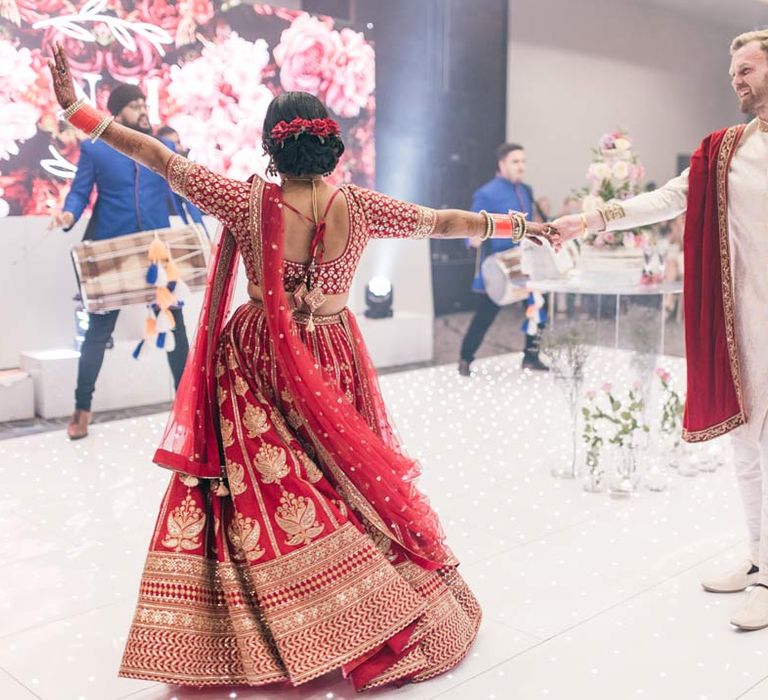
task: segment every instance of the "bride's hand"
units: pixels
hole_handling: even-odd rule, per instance
[[[59,104],[64,110],[77,100],[74,84],[68,62],[62,46],[58,42],[54,45],[53,52],[53,61],[48,60],[48,66],[51,72],[54,91]]]
[[[532,222],[528,222],[527,227],[527,236],[530,240],[538,245],[542,245],[542,241],[545,240],[549,242],[555,250],[559,250],[562,244],[562,236],[555,226],[549,223]]]

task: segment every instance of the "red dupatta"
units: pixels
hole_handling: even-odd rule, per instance
[[[418,464],[403,453],[389,423],[378,391],[375,372],[355,323],[348,323],[360,360],[361,381],[371,387],[371,408],[377,424],[376,433],[320,367],[300,337],[284,287],[283,250],[283,204],[281,187],[256,178],[251,192],[250,229],[259,266],[265,313],[277,364],[323,463],[333,474],[345,498],[363,513],[370,523],[409,552],[412,559],[424,568],[433,569],[458,563],[444,544],[444,535],[436,514],[414,483],[420,472]],[[220,448],[214,354],[229,311],[238,256],[234,236],[225,229],[212,262],[197,334],[160,447],[153,458],[157,464],[203,478],[222,478],[223,453]]]
[[[746,422],[741,393],[741,379],[736,341],[728,223],[728,175],[731,161],[744,131],[744,124],[716,132],[705,138],[692,157],[689,175],[689,188],[684,241],[685,276],[684,283],[685,330],[687,371],[687,392],[682,435],[687,442],[699,442],[719,436]]]

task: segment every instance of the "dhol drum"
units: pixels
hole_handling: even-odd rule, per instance
[[[204,288],[211,245],[209,238],[201,227],[192,224],[182,227],[145,231],[107,239],[83,242],[72,249],[72,257],[83,305],[88,312],[106,311],[153,302],[156,297],[156,286],[147,283],[148,249],[155,237],[160,238],[167,246],[179,270],[181,279],[192,292]]]
[[[483,261],[481,267],[481,272],[486,292],[489,298],[498,305],[502,306],[521,301],[527,298],[529,293],[525,286],[528,278],[521,271],[522,257],[522,249],[517,247],[487,256]]]

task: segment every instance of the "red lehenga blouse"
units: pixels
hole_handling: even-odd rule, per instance
[[[167,168],[170,187],[225,224],[211,272],[200,327],[156,462],[175,470],[160,509],[142,579],[137,610],[127,641],[119,675],[181,685],[261,685],[285,680],[296,686],[339,667],[358,690],[431,678],[453,667],[466,655],[478,631],[481,615],[478,603],[456,570],[457,562],[444,543],[439,521],[414,483],[419,467],[402,452],[386,415],[375,372],[351,312],[314,318],[315,330],[308,332],[306,315],[291,311],[287,296],[304,278],[305,266],[283,260],[282,190],[257,178],[248,183],[230,180],[174,155]],[[350,221],[349,241],[342,256],[319,266],[319,283],[328,294],[345,293],[369,237],[425,237],[434,231],[436,212],[351,185],[342,186]],[[248,278],[262,287],[265,303],[244,303],[224,325],[238,251],[242,254]]]

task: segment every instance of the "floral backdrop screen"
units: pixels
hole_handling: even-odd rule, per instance
[[[45,215],[61,206],[74,173],[82,134],[60,120],[46,65],[52,43],[60,40],[67,52],[79,92],[105,110],[110,89],[118,82],[138,83],[147,95],[153,126],[168,125],[177,130],[190,158],[230,177],[245,179],[254,172],[264,175],[267,163],[261,145],[263,119],[271,98],[284,90],[303,90],[317,95],[340,123],[347,149],[333,178],[372,187],[374,180],[375,57],[373,47],[362,32],[336,26],[331,18],[235,0],[0,0],[0,215]]]

